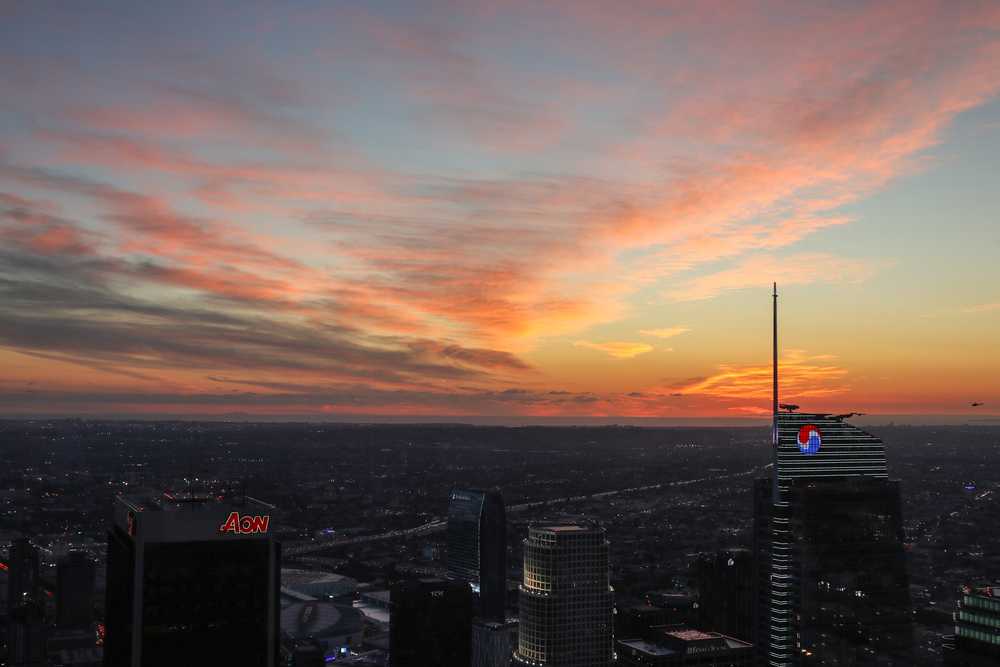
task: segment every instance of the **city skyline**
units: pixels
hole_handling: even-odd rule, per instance
[[[769,286],[778,281],[782,311],[782,397],[812,409],[986,420],[1000,416],[1000,273],[995,158],[1000,142],[1000,12],[993,3],[744,3],[737,6],[634,4],[611,13],[597,4],[574,2],[539,6],[430,4],[422,13],[402,3],[219,7],[107,4],[87,10],[33,3],[0,9],[0,373],[4,416],[57,415],[205,418],[537,420],[766,418],[770,411]]]

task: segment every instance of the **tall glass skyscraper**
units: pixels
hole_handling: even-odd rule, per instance
[[[271,667],[277,663],[279,622],[280,546],[269,534],[271,506],[251,498],[229,500],[185,494],[163,494],[117,498],[109,538],[107,568],[105,665],[142,667],[237,664],[242,666]]]
[[[888,479],[884,445],[879,439],[833,415],[788,412],[776,415],[776,470],[773,478],[756,480],[755,488],[756,638],[762,664],[777,667],[814,664],[835,665],[912,665],[912,622],[908,580],[904,559],[899,484]]]
[[[501,494],[495,491],[467,490],[457,489],[450,493],[447,535],[447,569],[451,578],[468,582],[480,590],[480,613],[484,618],[502,623],[505,619],[506,595],[506,522],[504,502]]]
[[[609,667],[613,657],[613,591],[609,582],[608,546],[605,529],[591,525],[563,525],[559,526],[532,526],[523,544],[524,557],[523,582],[520,588],[520,618],[517,650],[514,656],[514,665],[540,667]]]

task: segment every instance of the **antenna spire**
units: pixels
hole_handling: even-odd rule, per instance
[[[777,337],[778,333],[777,304],[778,295],[775,282],[773,285],[773,331],[772,335],[773,351],[772,359],[773,379],[772,395],[773,399],[773,414],[777,415],[779,411],[778,386],[778,348]],[[776,417],[775,419],[775,427],[776,425]]]
[[[778,463],[779,429],[778,423],[779,415],[778,376],[778,295],[775,281],[772,294],[773,300],[772,360],[772,395],[773,405],[772,428],[773,464],[772,497],[776,504],[780,499],[778,484]]]

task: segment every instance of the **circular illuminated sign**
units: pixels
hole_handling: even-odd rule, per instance
[[[797,438],[797,442],[800,450],[803,454],[810,455],[816,454],[820,449],[822,441],[819,429],[813,425],[805,425],[800,428]]]

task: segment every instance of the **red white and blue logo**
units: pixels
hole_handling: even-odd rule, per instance
[[[819,429],[814,425],[805,425],[800,428],[797,438],[797,442],[800,450],[803,454],[810,455],[816,454],[820,449],[822,442],[822,438]]]

